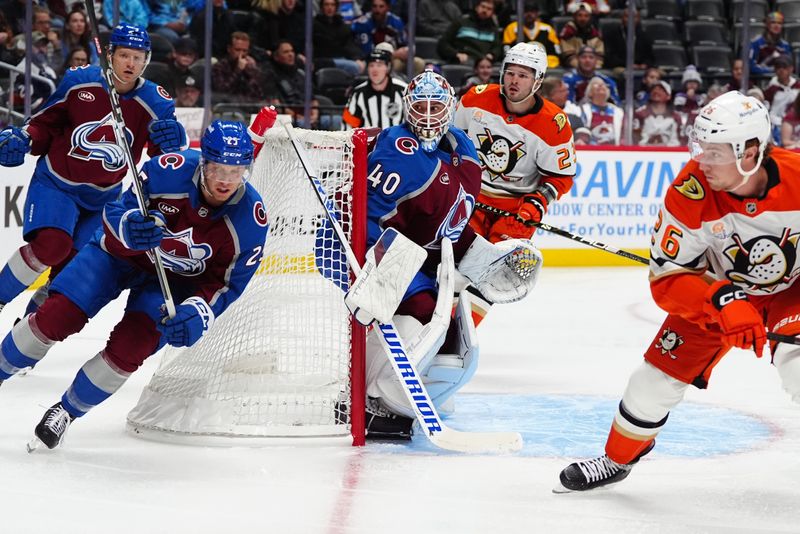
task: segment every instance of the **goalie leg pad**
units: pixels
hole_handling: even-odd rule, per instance
[[[437,354],[426,364],[420,365],[420,373],[433,402],[437,409],[441,407],[459,390],[471,380],[477,368],[478,363],[479,349],[475,325],[472,318],[472,305],[469,293],[463,292],[455,311],[456,344],[455,353],[447,354]]]
[[[478,290],[488,300],[495,303],[508,303],[521,300],[535,287],[543,262],[542,254],[529,240],[513,239],[492,243],[478,235],[459,263],[458,269]]]
[[[358,321],[367,326],[374,320],[383,323],[390,322],[406,291],[427,257],[427,252],[421,247],[392,228],[388,228],[382,234],[376,243],[367,253],[365,263],[359,275],[345,297],[345,304]]]
[[[773,362],[781,379],[783,389],[789,394],[794,402],[800,403],[800,346],[779,342],[773,354]]]

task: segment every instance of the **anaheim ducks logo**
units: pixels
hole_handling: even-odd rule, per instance
[[[759,290],[774,291],[780,283],[788,283],[800,273],[800,267],[796,266],[798,241],[800,233],[791,233],[791,229],[785,228],[780,238],[773,236],[760,236],[743,243],[741,237],[735,233],[731,236],[736,245],[728,248],[723,252],[732,263],[733,267],[725,273],[727,278],[734,282],[749,284],[749,290]]]
[[[524,145],[524,141],[520,141],[513,143],[508,139],[499,135],[495,135],[488,129],[484,128],[484,134],[478,134],[477,137],[480,144],[478,151],[482,165],[482,169],[489,172],[491,181],[496,181],[499,177],[505,181],[517,181],[522,177],[509,177],[508,175],[515,167],[518,162],[526,153],[522,148]]]
[[[677,356],[671,352],[675,350],[685,342],[682,336],[668,328],[663,331],[661,336],[655,344],[655,348],[660,350],[662,355],[668,355],[672,360],[677,359]]]
[[[567,117],[562,113],[558,113],[554,116],[553,120],[556,124],[558,129],[558,132],[561,132],[566,125],[568,121],[567,122]]]
[[[686,197],[692,200],[702,200],[705,196],[705,191],[698,179],[690,173],[689,176],[680,183],[676,183],[674,186],[676,190]]]
[[[475,86],[475,88],[474,89],[476,94],[479,94],[483,92],[488,88],[488,84],[480,84],[482,85]]]

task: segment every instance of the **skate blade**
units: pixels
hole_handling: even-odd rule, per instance
[[[34,437],[27,443],[26,448],[28,453],[32,453],[41,447],[46,447],[44,443],[37,437]]]
[[[559,481],[557,485],[556,486],[552,488],[552,493],[556,494],[560,494],[573,493],[577,491],[564,487]]]
[[[31,370],[32,372],[32,367],[29,367],[31,366],[20,369],[21,370],[16,373],[16,376],[26,376]]]

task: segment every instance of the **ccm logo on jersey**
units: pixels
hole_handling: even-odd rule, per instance
[[[418,141],[415,139],[407,137],[401,137],[395,140],[395,144],[398,151],[404,154],[408,155],[412,155],[418,150],[419,146]]]
[[[79,91],[78,95],[78,99],[87,102],[91,102],[95,100],[95,96],[90,92],[86,91]]]
[[[179,212],[179,208],[176,207],[162,202],[158,204],[158,208],[162,213],[167,214],[175,214]]]
[[[167,153],[169,154],[164,154],[159,157],[158,162],[161,167],[165,169],[169,168],[174,170],[180,168],[185,162],[185,158],[181,154],[173,153]]]
[[[256,222],[259,226],[263,227],[267,226],[268,220],[267,214],[264,206],[261,201],[257,201],[254,205],[254,218]]]

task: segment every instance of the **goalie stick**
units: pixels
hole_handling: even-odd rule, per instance
[[[143,188],[142,179],[134,163],[135,160],[125,131],[125,124],[119,99],[113,80],[113,72],[103,51],[100,41],[98,24],[96,19],[94,1],[86,0],[86,9],[92,34],[92,40],[95,47],[103,75],[107,84],[111,107],[113,126],[118,145],[123,149],[123,153],[127,160],[128,170],[132,175],[135,194],[141,215],[148,216],[147,205]],[[170,318],[175,316],[176,311],[163,263],[157,247],[150,250],[154,263],[155,270],[164,299],[167,312]]]
[[[554,227],[545,223],[528,221],[526,225],[535,227],[590,246],[616,254],[649,266],[649,260],[643,257],[627,251],[618,249],[603,243],[589,240],[582,236],[574,234],[560,228]],[[767,339],[771,341],[800,345],[800,337],[775,333],[771,332],[767,332]],[[477,202],[476,207],[490,213],[502,216],[514,216],[514,214],[496,207]]]
[[[442,421],[402,340],[393,323],[378,323],[377,329],[382,347],[388,357],[406,396],[414,410],[418,422],[425,431],[428,438],[433,444],[443,449],[461,452],[475,453],[486,452],[511,452],[521,450],[523,440],[518,432],[465,432],[452,429]],[[334,213],[334,208],[314,170],[309,161],[305,150],[295,136],[292,125],[287,121],[284,126],[305,173],[312,185],[318,199],[322,205],[346,256],[350,267],[357,277],[360,271],[360,266]],[[449,241],[443,240],[443,247],[450,245]]]

